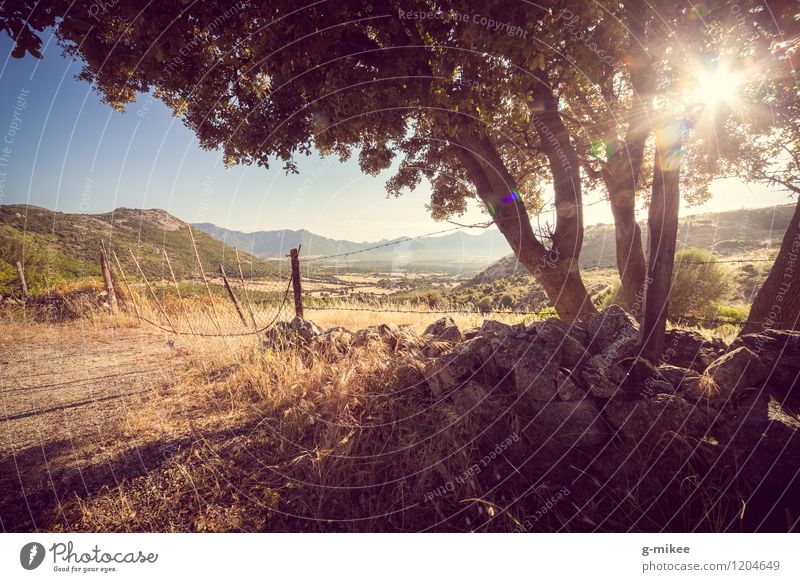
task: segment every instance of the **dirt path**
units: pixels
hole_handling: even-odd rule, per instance
[[[120,441],[125,439],[119,429],[128,413],[145,399],[158,396],[158,390],[186,362],[167,335],[147,329],[86,326],[78,322],[61,326],[43,325],[9,326],[0,332],[0,525],[4,531],[38,529],[35,517],[45,515],[44,506],[58,508],[65,495],[92,490],[92,482],[106,482],[109,477],[117,478],[109,460],[112,448],[117,459]]]

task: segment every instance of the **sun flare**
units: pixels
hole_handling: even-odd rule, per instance
[[[693,72],[694,84],[690,92],[691,101],[709,108],[714,109],[724,104],[729,105],[735,104],[739,97],[739,93],[744,81],[744,72],[734,70],[727,66],[721,64],[715,67],[700,66]]]

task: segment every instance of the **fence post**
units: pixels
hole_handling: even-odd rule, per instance
[[[29,297],[27,285],[25,280],[24,271],[22,265],[20,261],[16,261],[15,265],[21,289],[22,295],[22,300],[25,304],[28,301]]]
[[[223,280],[224,285],[230,297],[243,324],[248,328],[248,324],[238,301],[230,285],[222,264],[220,264],[219,267],[220,274]]]
[[[107,293],[111,314],[117,314],[117,299],[111,275],[111,272],[108,258],[103,241],[101,239],[100,266],[104,281],[105,289]]]
[[[127,278],[119,260],[115,252],[112,249],[112,255],[114,259],[121,277],[125,286],[127,293],[130,298],[132,304],[133,304],[135,313],[140,324],[141,322],[141,317],[138,306],[134,297],[132,289],[129,284]],[[125,300],[125,306],[127,310],[127,300]]]
[[[299,255],[299,247],[296,249],[291,249],[290,253],[292,276],[292,283],[294,295],[294,300],[296,317],[304,319],[302,300]]]

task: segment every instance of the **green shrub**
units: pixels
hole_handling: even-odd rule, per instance
[[[719,263],[714,255],[707,251],[695,248],[689,248],[676,253],[672,287],[669,302],[669,311],[671,318],[680,317],[713,318],[718,314],[719,304],[731,298],[733,288],[733,277],[730,269],[724,264]]]

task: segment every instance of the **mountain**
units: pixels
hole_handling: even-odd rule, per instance
[[[156,209],[140,210],[121,208],[109,213],[99,214],[74,214],[57,212],[30,205],[0,205],[0,287],[13,270],[13,263],[19,258],[24,240],[26,269],[32,278],[42,275],[43,270],[48,278],[73,278],[85,275],[99,275],[100,240],[104,241],[107,249],[115,251],[128,277],[137,276],[136,266],[127,250],[133,250],[148,277],[169,278],[169,273],[161,249],[167,250],[174,271],[178,278],[199,276],[199,271],[189,235],[189,225],[163,210]],[[203,232],[193,229],[198,252],[206,272],[215,274],[221,262],[230,274],[236,273],[237,266],[234,249]],[[274,272],[276,268],[246,253],[240,253],[246,275],[266,275]]]
[[[193,225],[198,229],[227,244],[262,258],[278,258],[286,256],[290,249],[302,244],[302,257],[314,257],[358,253],[346,258],[348,264],[355,262],[390,263],[397,268],[409,265],[456,265],[483,266],[507,254],[508,245],[500,233],[492,228],[475,234],[459,231],[450,234],[417,238],[404,237],[370,242],[357,242],[331,239],[317,235],[306,230],[278,230],[247,233],[223,228],[207,222]],[[344,258],[331,258],[329,262],[345,262]],[[386,245],[379,248],[371,248],[380,245]]]
[[[680,219],[679,226],[677,250],[690,247],[706,249],[722,258],[764,258],[772,249],[776,252],[795,209],[793,204],[771,207],[692,215]],[[585,228],[584,239],[580,260],[582,269],[616,268],[614,225],[600,224]],[[474,277],[474,281],[484,282],[516,275],[528,275],[527,270],[519,264],[513,255],[507,255]],[[646,244],[648,231],[646,221],[641,221],[642,237]]]

